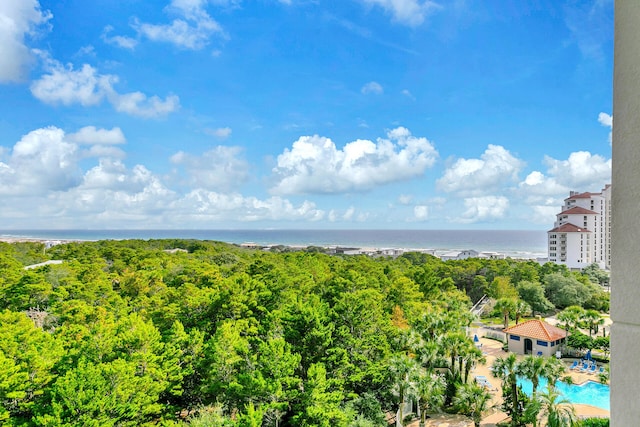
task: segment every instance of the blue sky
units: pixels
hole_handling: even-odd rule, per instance
[[[598,191],[611,180],[613,0],[578,1],[276,0],[90,0],[1,0],[0,11],[0,229],[126,228],[224,229],[228,228],[549,229],[568,191]]]

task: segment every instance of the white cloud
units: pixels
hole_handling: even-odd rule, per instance
[[[79,141],[100,143],[84,150],[59,128],[50,127],[33,131],[23,137],[10,150],[0,146],[0,192],[4,203],[0,205],[0,214],[6,227],[80,228],[100,226],[115,228],[166,228],[205,228],[215,221],[243,222],[264,221],[317,221],[325,218],[325,212],[317,208],[314,203],[305,200],[296,205],[282,197],[256,198],[234,193],[226,194],[195,187],[183,194],[169,188],[161,178],[143,165],[138,165],[128,168],[119,158],[100,156],[96,165],[83,172],[80,161],[93,151],[118,149],[112,143],[117,141],[117,131],[86,127],[71,135]],[[197,158],[183,154],[178,160],[191,171],[204,166],[209,157]],[[233,149],[221,149],[222,153],[232,158]],[[343,216],[351,215],[348,210]]]
[[[610,115],[606,113],[602,112],[600,112],[598,116],[598,122],[607,127],[612,128],[613,122],[613,117]]]
[[[429,210],[428,206],[424,205],[418,205],[414,207],[414,215],[415,219],[420,221],[427,220],[429,217]]]
[[[490,144],[482,155],[480,159],[458,159],[444,174],[437,182],[438,189],[448,192],[454,192],[464,196],[481,195],[490,193],[517,179],[517,175],[524,165],[522,161],[513,156],[508,150],[500,146]]]
[[[366,95],[367,94],[374,94],[378,95],[383,93],[384,91],[382,86],[378,83],[374,81],[373,81],[366,83],[361,89],[361,93]]]
[[[103,31],[101,38],[105,43],[117,46],[123,48],[131,50],[135,49],[138,43],[136,39],[130,37],[117,35],[115,36],[108,36],[113,30],[113,26],[106,26]]]
[[[313,203],[306,201],[296,207],[289,201],[279,197],[273,197],[263,200],[253,197],[245,197],[237,193],[224,194],[202,190],[193,190],[173,206],[179,218],[181,214],[200,222],[207,222],[217,220],[231,220],[245,222],[251,222],[261,220],[285,220],[294,221],[299,220],[316,221],[324,218],[325,214],[322,210],[317,209]]]
[[[413,27],[418,26],[424,22],[425,18],[442,7],[430,0],[361,0],[367,4],[380,6],[387,12],[392,14],[395,21]]]
[[[354,207],[349,207],[347,210],[342,212],[337,210],[333,209],[328,212],[326,216],[327,220],[331,222],[346,221],[353,221],[356,211]]]
[[[461,216],[458,222],[469,223],[473,223],[481,221],[489,221],[502,218],[505,216],[509,208],[509,201],[506,197],[500,196],[484,196],[482,197],[473,197],[464,199],[464,205],[466,209]]]
[[[116,111],[126,113],[135,116],[145,118],[151,118],[165,116],[179,109],[180,106],[179,97],[175,95],[169,95],[163,100],[155,95],[149,98],[144,94],[140,92],[135,92],[123,94],[119,94],[115,92],[111,92],[109,96],[109,100],[114,107]]]
[[[378,186],[422,176],[425,170],[433,165],[438,155],[433,145],[425,138],[414,137],[406,128],[400,127],[388,132],[387,139],[379,138],[376,143],[366,140],[357,140],[346,144],[340,151],[329,138],[317,136],[304,136],[295,141],[291,149],[287,149],[277,157],[277,165],[273,170],[274,185],[270,191],[275,194],[338,193],[369,190]]]
[[[611,181],[611,159],[606,159],[599,155],[594,155],[585,151],[570,153],[568,160],[557,160],[547,156],[545,157],[544,162],[548,168],[548,174],[554,177],[557,181],[570,188],[590,188],[594,186],[601,186]]]
[[[415,100],[416,99],[410,91],[406,89],[405,89],[401,91],[402,94],[407,97],[413,100]]]
[[[402,194],[398,196],[398,202],[402,205],[407,205],[411,204],[413,200],[413,196],[411,195]]]
[[[229,127],[221,127],[223,128],[211,129],[205,129],[205,133],[221,139],[225,139],[229,137],[232,133],[232,129]]]
[[[171,158],[171,162],[176,165],[183,167],[188,175],[189,184],[194,188],[200,188],[219,191],[233,189],[246,182],[249,176],[249,164],[243,159],[239,157],[242,151],[241,147],[231,147],[219,146],[206,152],[201,156],[195,156],[181,151],[175,154]]]
[[[355,213],[355,208],[353,207],[349,207],[344,213],[342,217],[342,219],[348,221],[352,220]]]
[[[78,183],[81,176],[80,170],[77,165],[78,149],[76,145],[65,141],[64,132],[54,126],[33,131],[24,136],[14,146],[5,163],[0,162],[0,194],[7,195],[31,194],[39,195],[51,190],[59,190],[68,188]]]
[[[74,70],[72,64],[65,67],[57,61],[50,59],[44,55],[48,73],[32,83],[31,92],[38,99],[48,104],[59,104],[68,105],[79,104],[85,106],[98,105],[106,98],[117,111],[140,117],[149,118],[164,116],[179,109],[179,98],[174,95],[169,95],[163,100],[156,96],[148,97],[140,92],[136,92],[121,94],[114,89],[113,85],[118,82],[118,77],[114,75],[103,75],[90,65],[84,64],[80,70]]]
[[[102,101],[106,94],[112,91],[112,85],[118,81],[117,77],[112,75],[99,75],[96,69],[85,63],[80,70],[74,70],[71,65],[64,67],[58,63],[52,60],[52,66],[49,70],[49,74],[44,75],[40,79],[33,82],[31,86],[31,91],[34,96],[44,102],[50,104],[56,104],[60,103],[64,105],[80,104],[84,106],[90,106],[99,104]]]
[[[532,200],[536,200],[536,196],[539,200],[540,197],[544,198],[551,195],[561,195],[569,192],[570,188],[558,182],[555,177],[549,177],[538,171],[532,171],[519,185],[519,187],[526,196]]]
[[[81,184],[83,173],[78,163],[85,158],[118,159],[124,157],[124,152],[112,145],[125,143],[124,136],[119,128],[108,130],[87,126],[74,133],[66,135],[62,129],[51,126],[31,131],[13,146],[12,150],[7,150],[4,162],[0,162],[0,194],[21,196],[42,195],[52,191],[66,191]],[[83,148],[78,144],[92,145],[88,148]]]
[[[51,12],[42,12],[38,0],[1,0],[0,5],[0,53],[0,83],[16,82],[24,80],[27,76],[28,68],[33,61],[33,57],[30,48],[26,45],[25,36],[35,34],[39,27],[52,18]]]
[[[185,49],[198,50],[203,48],[209,43],[209,39],[215,34],[224,36],[224,32],[221,26],[213,19],[209,15],[205,9],[207,0],[173,0],[166,9],[167,12],[177,17],[169,24],[156,24],[144,23],[134,20],[133,28],[142,36],[154,41],[170,43]]]
[[[606,113],[602,112],[600,112],[598,118],[598,122],[602,125],[609,128],[611,130],[612,130],[613,124],[613,117],[610,115]],[[612,142],[612,132],[610,131],[608,136],[609,144],[613,143]]]
[[[126,139],[122,131],[119,127],[112,128],[111,130],[103,129],[98,129],[94,126],[88,126],[81,128],[77,133],[72,133],[67,136],[67,140],[80,144],[99,144],[103,145],[122,144],[126,142]]]

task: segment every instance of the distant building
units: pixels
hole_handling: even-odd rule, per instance
[[[514,353],[526,355],[530,354],[542,356],[553,356],[561,344],[565,342],[568,333],[562,329],[537,319],[533,319],[505,329],[503,330],[507,335],[508,350]]]
[[[557,214],[553,229],[548,231],[548,258],[550,262],[566,265],[569,269],[582,269],[595,262],[602,268],[608,269],[610,265],[611,195],[611,185],[607,185],[600,193],[581,193],[572,191],[564,201],[561,212]]]
[[[470,248],[469,250],[457,251],[451,251],[440,254],[440,259],[444,261],[453,260],[462,260],[471,258],[494,259],[506,259],[506,255],[501,253],[488,251],[484,252],[479,252]]]

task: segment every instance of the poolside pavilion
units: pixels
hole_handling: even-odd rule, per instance
[[[566,341],[567,333],[565,330],[549,324],[539,319],[533,319],[510,327],[503,330],[507,336],[508,349],[512,352],[518,354],[526,355],[530,354],[542,356],[554,356],[560,348],[559,346]]]

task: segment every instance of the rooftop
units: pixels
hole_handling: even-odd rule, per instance
[[[556,215],[561,215],[565,214],[569,215],[570,214],[591,215],[597,215],[598,213],[594,211],[580,207],[573,207],[569,209],[564,211]]]
[[[533,319],[504,329],[504,332],[511,334],[548,341],[553,341],[567,337],[567,331],[537,319]]]
[[[579,232],[590,233],[591,231],[583,227],[579,227],[575,225],[570,223],[567,223],[560,226],[556,227],[551,230],[547,231],[550,232]]]

